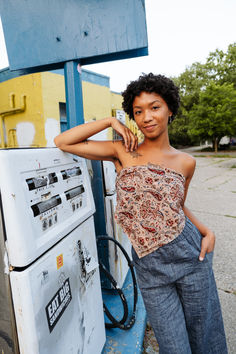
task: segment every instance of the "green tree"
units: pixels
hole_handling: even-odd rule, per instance
[[[189,113],[194,105],[199,103],[199,96],[201,91],[203,87],[206,87],[208,78],[206,73],[206,69],[203,64],[197,62],[192,64],[191,67],[186,68],[186,69],[178,78],[173,78],[173,80],[178,87],[180,91],[181,105],[179,112],[176,118],[173,122],[169,127],[169,134],[171,143],[176,146],[181,145],[191,145],[195,143],[195,142],[199,142],[199,138],[188,134],[188,127],[190,123],[190,117]]]
[[[192,128],[195,123],[196,106],[200,103],[200,98],[203,92],[214,83],[220,86],[220,85],[232,83],[236,90],[236,43],[235,43],[228,46],[227,52],[218,49],[215,51],[210,53],[204,65],[198,62],[194,63],[181,74],[177,78],[173,78],[180,90],[181,104],[181,108],[175,120],[169,128],[170,141],[177,145],[184,145],[198,143],[203,139],[206,139],[212,136],[208,132],[204,133],[197,130],[199,134],[193,133],[194,129]],[[221,134],[218,133],[218,136],[230,135],[227,133],[225,134],[226,129],[223,129]],[[211,101],[205,102],[206,105],[211,106]],[[223,126],[220,124],[219,129]]]
[[[217,49],[216,51],[210,53],[207,59],[205,66],[208,73],[208,79],[220,84],[227,83],[233,83],[235,89],[236,87],[236,43],[229,45],[226,54],[221,50]]]
[[[198,104],[194,104],[194,105],[190,112],[190,121],[188,129],[188,134],[193,137],[197,137],[201,139],[211,139],[216,153],[218,149],[218,144],[221,138],[226,135],[231,136],[236,134],[236,91],[234,88],[233,84],[229,84],[225,83],[221,85],[211,82],[204,91],[200,92]]]

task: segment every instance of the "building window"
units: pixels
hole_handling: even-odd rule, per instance
[[[59,102],[60,119],[60,122],[61,132],[65,132],[63,131],[67,130],[67,124],[66,107],[66,103],[62,102]]]
[[[125,125],[125,112],[123,110],[117,109],[113,109],[112,112],[112,116],[117,118],[119,121]],[[122,137],[114,130],[113,129],[113,134],[112,139],[115,140],[122,140]]]

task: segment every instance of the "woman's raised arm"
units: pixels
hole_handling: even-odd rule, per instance
[[[110,126],[111,127],[116,130],[119,135],[124,139],[126,150],[133,150],[137,148],[138,141],[136,136],[131,132],[131,130],[124,125],[115,118],[113,117],[109,117],[96,121],[83,124],[70,129],[62,133],[55,137],[54,141],[56,146],[62,150],[83,157],[94,160],[113,160],[118,157],[116,146],[113,141],[103,141],[85,140]]]

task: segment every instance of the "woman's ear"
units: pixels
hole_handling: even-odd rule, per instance
[[[173,115],[172,111],[168,110],[168,125],[172,123],[171,122],[173,121]]]
[[[171,115],[169,115],[168,120],[168,124],[171,124],[173,120],[173,116]]]
[[[169,109],[168,108],[168,112],[169,114],[167,115],[172,116],[173,116],[173,114],[171,110]]]

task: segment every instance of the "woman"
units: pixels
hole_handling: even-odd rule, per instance
[[[184,204],[190,182],[194,173],[196,162],[195,158],[188,154],[177,150],[169,144],[168,127],[177,113],[179,105],[178,89],[171,80],[161,75],[151,74],[140,76],[136,81],[131,82],[123,93],[123,109],[134,120],[144,136],[143,142],[138,144],[137,138],[129,129],[114,118],[107,118],[75,127],[55,137],[55,144],[62,150],[90,159],[113,161],[117,171],[116,187],[117,191],[117,206],[115,214],[116,221],[121,225],[132,243],[132,254],[139,285],[150,322],[153,328],[162,354],[186,354],[190,353],[203,354],[226,354],[227,350],[221,310],[212,268],[212,258],[215,241],[215,233],[199,221]],[[124,139],[121,141],[94,141],[86,139],[111,126]]]

